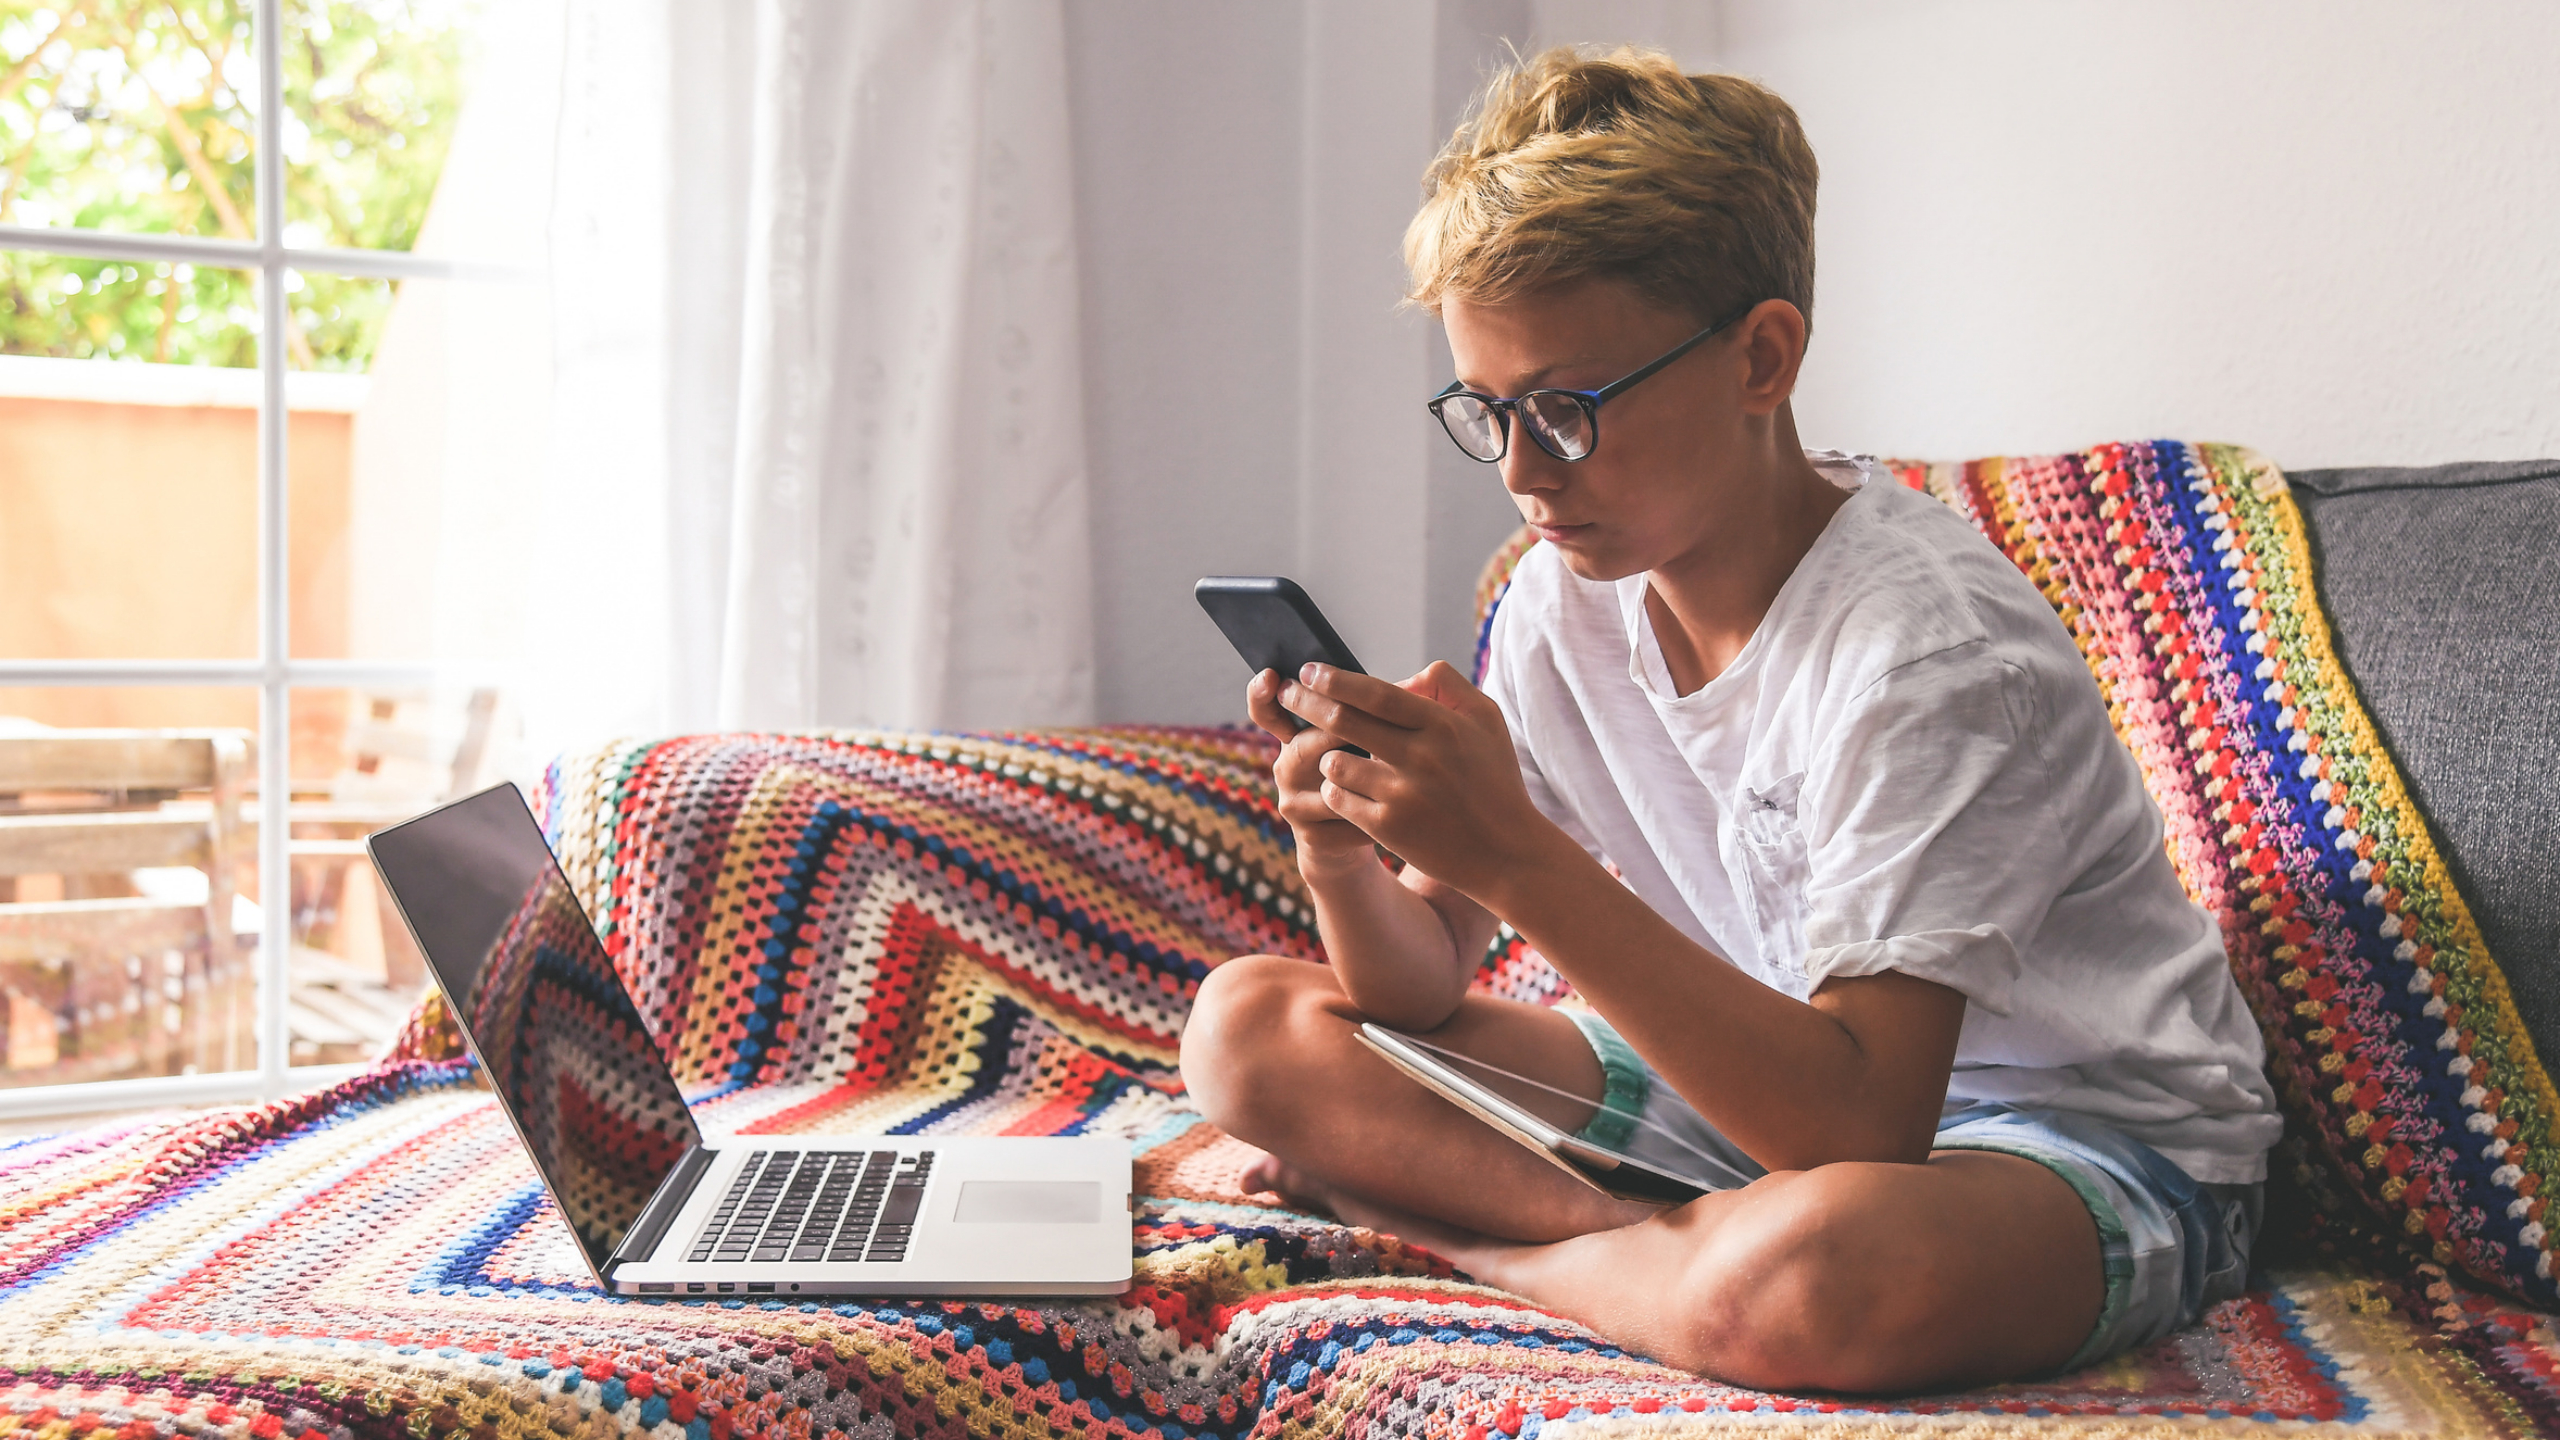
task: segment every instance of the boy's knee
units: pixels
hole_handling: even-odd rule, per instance
[[[1681,1353],[1659,1357],[1734,1383],[1760,1388],[1859,1392],[1891,1384],[1893,1357],[1893,1292],[1908,1281],[1857,1170],[1865,1167],[1826,1167],[1769,1176],[1751,1187],[1763,1193],[1725,1219],[1698,1253],[1674,1320]]]
[[[1189,1095],[1213,1123],[1235,1134],[1248,1119],[1255,1097],[1288,1087],[1293,1078],[1283,1072],[1304,1061],[1309,1024],[1319,1018],[1326,992],[1338,993],[1328,968],[1288,957],[1253,955],[1236,957],[1213,969],[1200,985],[1181,1040],[1180,1065]]]

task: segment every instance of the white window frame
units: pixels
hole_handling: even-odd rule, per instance
[[[254,271],[259,277],[257,533],[257,654],[254,660],[0,660],[0,686],[256,686],[259,692],[258,831],[260,930],[257,958],[256,1069],[241,1072],[0,1088],[0,1120],[278,1098],[363,1071],[363,1064],[291,1067],[287,1005],[293,920],[289,844],[291,693],[294,687],[431,685],[442,671],[432,662],[297,659],[292,655],[288,598],[289,565],[286,272],[295,271],[376,279],[503,280],[523,278],[510,269],[418,257],[405,252],[285,246],[281,0],[252,0],[258,98],[255,192],[258,239],[254,242],[37,226],[0,225],[0,248],[110,260],[179,263]]]

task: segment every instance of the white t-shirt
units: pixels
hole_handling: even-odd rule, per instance
[[[2163,822],[2110,721],[2087,665],[2043,595],[1962,517],[1864,462],[1825,452],[1808,457],[1853,495],[1834,515],[1731,666],[1692,695],[1678,696],[1647,617],[1643,574],[1604,584],[1575,577],[1552,546],[1534,546],[1521,561],[1494,623],[1485,688],[1505,711],[1534,803],[1681,931],[1746,974],[1799,999],[1828,978],[1896,970],[1948,986],[1968,997],[1947,1107],[1986,1101],[2083,1113],[2154,1147],[2201,1182],[2257,1181],[2280,1127],[2257,1030],[2229,973],[2215,922],[2185,894],[2164,849]]]

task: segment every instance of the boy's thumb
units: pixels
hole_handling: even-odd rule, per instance
[[[1472,708],[1472,702],[1483,697],[1449,662],[1436,660],[1407,683],[1406,688],[1454,711],[1463,712]]]

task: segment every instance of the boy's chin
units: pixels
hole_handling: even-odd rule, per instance
[[[1650,567],[1640,561],[1614,551],[1593,550],[1577,546],[1557,544],[1556,548],[1566,568],[1577,577],[1588,582],[1608,583],[1647,571]]]

